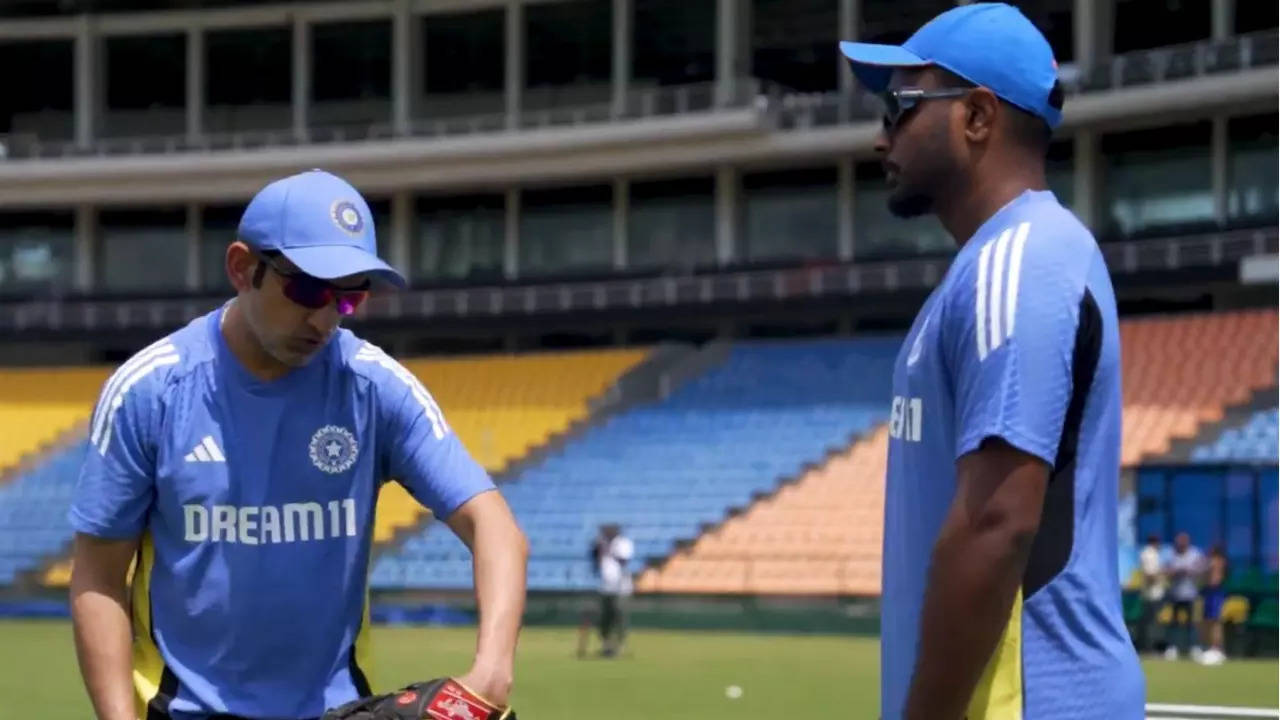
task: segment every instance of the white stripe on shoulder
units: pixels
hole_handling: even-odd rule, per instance
[[[1030,222],[1024,222],[1019,225],[1013,240],[1012,251],[1009,266],[1006,311],[1006,331],[1008,336],[1013,336],[1016,314],[1020,282],[1020,271],[1025,243],[1029,232]]]
[[[1012,232],[1011,227],[1003,232],[995,243],[993,270],[990,282],[990,291],[991,295],[989,305],[991,316],[989,321],[990,335],[989,349],[993,351],[1001,345],[1004,339],[1001,326],[1002,322],[1005,280],[1005,263]]]
[[[180,361],[180,357],[175,353],[158,355],[149,362],[133,371],[119,387],[102,411],[104,418],[103,429],[100,439],[92,439],[96,444],[100,454],[105,455],[111,438],[116,413],[123,404],[124,398],[133,386],[160,367],[176,364]]]
[[[91,440],[96,443],[104,429],[107,411],[111,403],[120,391],[121,385],[139,368],[147,364],[155,358],[163,355],[176,353],[176,349],[167,337],[156,342],[134,355],[117,369],[104,385],[93,416],[91,426]]]
[[[449,431],[442,412],[430,394],[417,378],[397,361],[376,346],[367,342],[355,356],[356,360],[374,363],[388,370],[399,380],[408,386],[415,399],[422,407],[432,426],[433,435],[437,439],[442,439]]]
[[[992,243],[987,243],[982,249],[980,254],[975,286],[975,322],[978,360],[984,360],[988,353],[988,338],[986,329],[987,311],[987,279],[992,247]]]

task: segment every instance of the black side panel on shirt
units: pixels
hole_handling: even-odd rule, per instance
[[[169,707],[177,694],[179,685],[178,678],[167,665],[163,669],[157,694],[151,700],[148,704],[146,720],[170,720]]]
[[[1024,602],[1064,569],[1070,557],[1073,543],[1075,474],[1078,444],[1085,404],[1093,384],[1102,346],[1102,318],[1096,303],[1087,286],[1080,303],[1079,316],[1072,359],[1072,393],[1065,417],[1057,453],[1044,500],[1039,528],[1033,542],[1023,581]]]

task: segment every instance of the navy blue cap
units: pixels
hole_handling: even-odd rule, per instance
[[[329,280],[363,272],[402,289],[406,284],[403,276],[378,257],[374,221],[366,201],[349,183],[333,174],[317,169],[290,176],[270,183],[256,194],[243,213],[238,230],[239,238],[256,250],[277,250],[307,275]]]
[[[1003,3],[974,3],[947,10],[928,22],[900,46],[850,42],[840,42],[841,52],[850,60],[856,77],[867,89],[878,93],[886,89],[894,69],[936,66],[943,68],[977,85],[988,88],[1000,98],[1043,119],[1053,129],[1061,123],[1061,110],[1052,106],[1049,99],[1057,78],[1057,67],[1050,45],[1038,28],[1016,8]]]

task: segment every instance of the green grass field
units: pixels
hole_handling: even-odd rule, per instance
[[[628,657],[610,661],[574,659],[576,640],[572,629],[532,629],[523,633],[518,662],[515,704],[524,720],[586,720],[604,716],[616,720],[656,720],[773,719],[807,716],[874,719],[878,701],[876,640],[857,637],[759,635],[687,632],[637,632],[633,636]],[[48,621],[0,622],[0,717],[51,720],[85,720],[92,717],[76,670],[69,623]],[[1218,668],[1152,660],[1146,664],[1150,701],[1273,707],[1277,705],[1277,665],[1276,661],[1234,661]],[[375,689],[383,690],[418,679],[464,671],[475,640],[468,629],[383,627],[375,629]],[[744,690],[740,700],[726,699],[725,688],[737,684]]]

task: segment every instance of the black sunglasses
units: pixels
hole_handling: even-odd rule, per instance
[[[279,268],[270,256],[259,254],[258,258],[260,263],[256,272],[255,285],[260,283],[266,268],[270,268],[273,272],[282,278],[282,292],[288,299],[301,306],[310,309],[321,309],[332,303],[336,303],[339,314],[345,316],[353,314],[368,296],[371,283],[367,281],[356,288],[343,288],[323,280],[301,272],[288,272]]]
[[[893,131],[906,115],[924,101],[934,99],[956,98],[964,95],[974,88],[944,88],[933,90],[928,90],[910,87],[887,90],[879,95],[885,107],[885,113],[882,120],[885,131]]]

